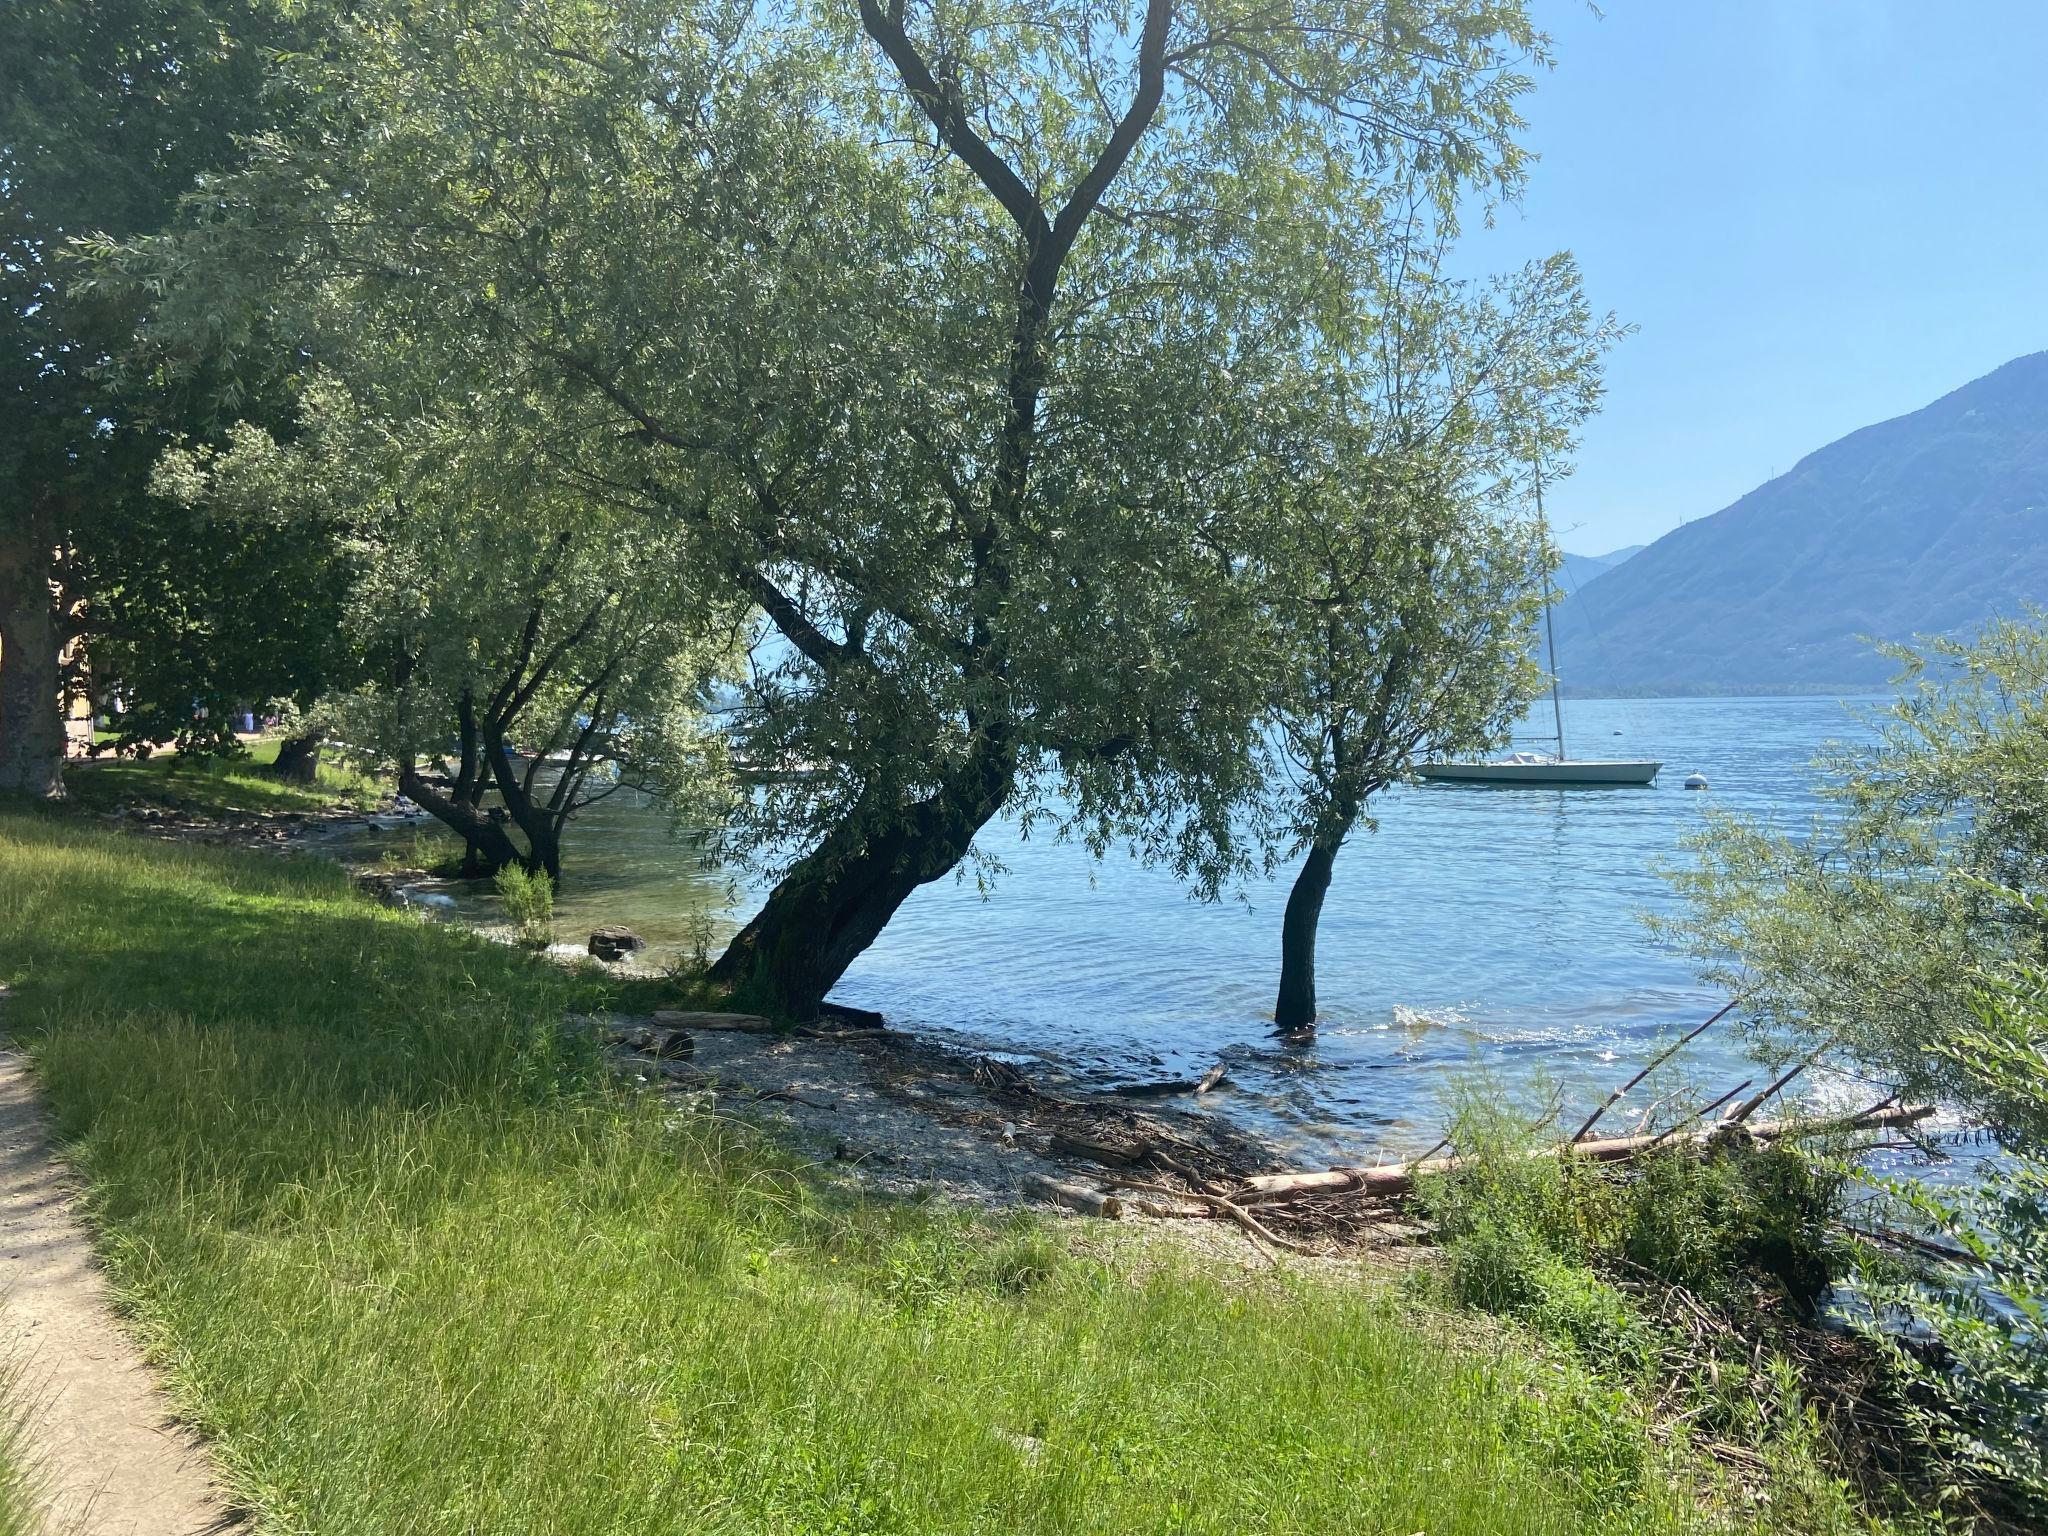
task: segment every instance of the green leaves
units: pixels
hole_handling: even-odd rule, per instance
[[[1789,1060],[1832,1035],[1854,1059],[1917,1094],[1936,1094],[1990,1109],[1974,1041],[1984,1041],[1979,990],[1987,976],[2040,961],[2048,920],[2037,899],[2048,877],[2048,634],[2035,622],[1997,621],[1972,643],[1934,641],[1912,656],[1906,686],[1888,707],[1867,717],[1869,740],[1828,750],[1818,762],[1826,812],[1803,837],[1722,815],[1691,846],[1699,863],[1670,877],[1688,903],[1686,921],[1661,929],[1688,949],[1706,975],[1735,991],[1766,1049]]]

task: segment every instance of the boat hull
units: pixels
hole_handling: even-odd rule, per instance
[[[1432,763],[1420,765],[1416,771],[1423,779],[1435,782],[1533,787],[1581,785],[1598,786],[1651,785],[1661,767],[1661,762],[1609,760],[1563,761],[1526,763]]]

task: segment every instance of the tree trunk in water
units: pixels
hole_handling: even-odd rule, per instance
[[[0,791],[51,799],[63,795],[62,771],[65,741],[60,672],[60,643],[51,581],[55,542],[44,517],[32,511],[0,531]]]
[[[901,904],[920,886],[948,874],[966,854],[977,832],[998,813],[1014,782],[1014,761],[1000,749],[987,749],[928,800],[882,814],[855,812],[790,869],[752,920],[734,938],[708,974],[751,1007],[774,1016],[803,1022],[814,1019],[832,986],[879,935]]]
[[[308,732],[301,735],[287,738],[282,742],[271,770],[273,776],[288,782],[309,785],[316,782],[324,736],[319,732]]]
[[[559,888],[561,877],[561,822],[551,816],[536,823],[535,827],[527,828],[531,852],[521,861],[528,872],[545,874]]]
[[[1281,943],[1281,970],[1275,1013],[1276,1029],[1285,1035],[1313,1031],[1317,1016],[1315,981],[1315,948],[1320,915],[1331,880],[1335,855],[1341,843],[1340,839],[1327,842],[1319,840],[1312,844],[1289,895],[1283,919]]]
[[[488,876],[510,864],[523,863],[522,856],[503,825],[494,821],[473,805],[442,792],[427,781],[412,763],[402,761],[399,767],[399,790],[465,840],[465,855],[461,873],[468,879]]]

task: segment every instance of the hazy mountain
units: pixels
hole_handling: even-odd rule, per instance
[[[1647,547],[1637,543],[1602,555],[1583,555],[1563,551],[1556,579],[1560,592],[1567,594],[1575,593],[1588,583]]]
[[[1556,614],[1561,676],[1574,692],[1672,693],[1817,690],[1882,685],[1894,669],[1857,637],[1903,640],[1917,634],[1968,635],[1992,615],[2019,615],[2029,603],[2048,604],[2048,352],[2023,357],[1909,415],[1862,429],[1819,450],[1725,509],[1680,527],[1562,600]]]

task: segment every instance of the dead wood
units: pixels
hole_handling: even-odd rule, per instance
[[[1732,1000],[1713,1015],[1657,1055],[1650,1063],[1619,1087],[1612,1091],[1608,1097],[1587,1119],[1572,1136],[1569,1144],[1576,1145],[1583,1142],[1594,1126],[1611,1107],[1671,1057],[1734,1008],[1735,1004]]]
[[[1205,1204],[1231,1218],[1249,1234],[1274,1246],[1301,1254],[1313,1256],[1316,1252],[1313,1248],[1276,1235],[1241,1205],[1229,1198],[1204,1192],[1185,1192],[1163,1185],[1116,1180],[1120,1187],[1182,1200],[1191,1200]]]
[[[651,1023],[659,1028],[713,1031],[735,1031],[755,1033],[774,1033],[778,1027],[764,1016],[728,1012],[660,1009],[653,1012],[649,1017]]]
[[[1047,1176],[1033,1173],[1025,1176],[1020,1182],[1021,1189],[1031,1196],[1085,1214],[1110,1219],[1120,1219],[1123,1213],[1123,1203],[1116,1195],[1053,1179]]]
[[[1460,1155],[1367,1168],[1341,1167],[1312,1172],[1259,1175],[1248,1179],[1235,1198],[1249,1205],[1283,1201],[1306,1195],[1353,1194],[1385,1196],[1411,1193],[1418,1177],[1455,1171],[1473,1160]],[[1834,1133],[1850,1133],[1911,1126],[1933,1114],[1933,1106],[1902,1106],[1825,1119],[1768,1122],[1744,1128],[1755,1141],[1762,1142]],[[1532,1150],[1530,1157],[1554,1157],[1565,1151],[1596,1162],[1622,1161],[1671,1141],[1705,1144],[1728,1123],[1724,1122],[1676,1137],[1666,1132],[1561,1144]]]

